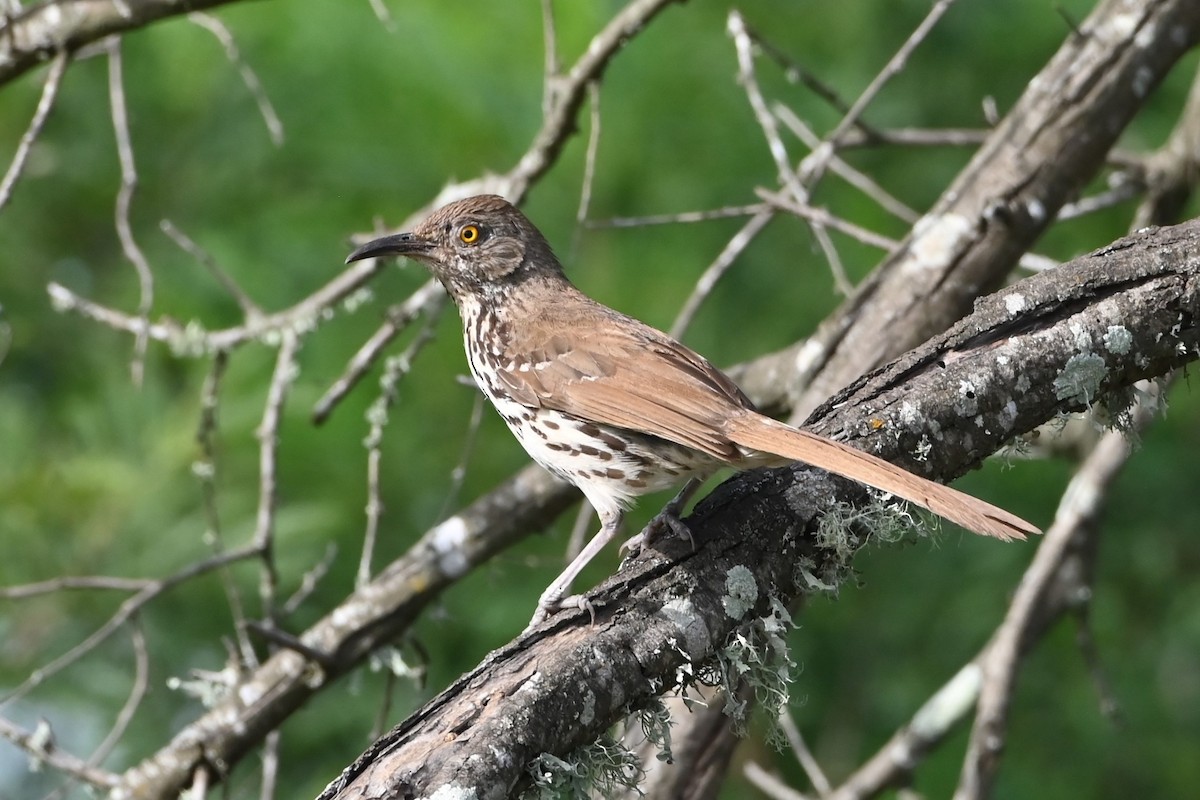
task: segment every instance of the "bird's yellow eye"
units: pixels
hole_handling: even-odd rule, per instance
[[[459,235],[460,241],[468,245],[477,243],[480,238],[480,230],[478,226],[471,224],[465,226],[460,230]]]

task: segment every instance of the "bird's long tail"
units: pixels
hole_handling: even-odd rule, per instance
[[[767,417],[752,412],[730,419],[723,431],[731,441],[742,447],[809,464],[885,491],[921,506],[973,532],[1006,540],[1025,539],[1027,533],[1041,533],[1039,529],[1011,513],[952,488],[928,480],[872,455],[848,446],[792,427]]]

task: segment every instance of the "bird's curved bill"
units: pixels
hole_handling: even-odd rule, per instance
[[[346,259],[346,263],[364,259],[391,256],[418,256],[432,250],[433,243],[415,234],[406,232],[382,237],[368,242],[354,250]]]

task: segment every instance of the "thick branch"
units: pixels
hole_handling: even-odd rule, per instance
[[[861,504],[867,495],[857,487],[801,465],[746,473],[719,487],[689,520],[697,548],[678,541],[664,543],[664,552],[645,552],[588,596],[597,612],[594,625],[583,612],[559,615],[529,635],[499,650],[378,742],[329,787],[321,798],[430,796],[444,786],[486,797],[504,797],[525,778],[526,764],[542,751],[563,755],[599,736],[616,720],[674,686],[718,650],[742,620],[730,618],[722,599],[727,575],[735,565],[751,569],[758,587],[758,614],[771,596],[786,602],[800,592],[795,577],[802,558],[807,571],[823,574],[841,568],[840,557],[815,542],[812,532],[833,498]],[[981,303],[974,314],[943,336],[865,380],[816,412],[816,430],[839,433],[882,456],[943,478],[966,471],[981,454],[1063,411],[1195,359],[1200,350],[1200,222],[1143,233],[1021,283]]]
[[[109,799],[175,797],[191,783],[196,768],[212,764],[230,768],[316,693],[359,664],[372,652],[407,630],[423,608],[447,586],[530,531],[546,525],[574,500],[574,495],[533,464],[494,491],[426,533],[404,556],[298,637],[312,658],[294,650],[279,650],[202,717],[186,727],[153,756],[125,773]]]
[[[1096,174],[1122,130],[1178,59],[1200,39],[1200,5],[1192,0],[1106,0],[1066,41],[967,166],[908,237],[903,246],[887,259],[826,329],[823,351],[814,360],[820,372],[796,405],[795,414],[799,418],[850,381],[940,331],[969,311],[974,298],[999,285],[1018,259],[1055,218],[1062,204]]]
[[[229,3],[234,0],[69,0],[46,0],[35,5],[29,6],[0,26],[0,85],[7,83],[61,51],[70,52],[112,34],[140,28],[160,19]]]

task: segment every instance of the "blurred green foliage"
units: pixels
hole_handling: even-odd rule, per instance
[[[128,109],[140,180],[131,221],[156,277],[154,313],[219,327],[239,322],[238,306],[205,271],[157,230],[168,218],[206,249],[264,309],[283,309],[338,274],[350,233],[406,217],[448,181],[511,168],[540,124],[542,49],[539,3],[392,3],[394,32],[375,19],[367,2],[234,3],[217,10],[286,125],[286,140],[273,146],[252,98],[211,34],[179,18],[124,38]],[[151,344],[144,387],[130,384],[131,338],[51,308],[44,287],[53,280],[108,306],[133,310],[138,300],[134,271],[122,258],[112,220],[119,173],[109,116],[106,61],[75,63],[10,206],[0,212],[0,302],[12,340],[0,376],[0,586],[70,575],[162,576],[209,554],[199,484],[192,474],[205,365]],[[1171,416],[1151,432],[1111,499],[1091,618],[1102,669],[1121,708],[1119,725],[1105,718],[1069,625],[1056,630],[1023,673],[999,794],[1018,797],[1183,797],[1200,782],[1200,568],[1199,408],[1186,380],[1175,389]],[[949,533],[937,546],[921,543],[872,551],[857,562],[861,586],[809,604],[798,617],[795,718],[834,779],[858,763],[984,643],[1031,551]],[[774,185],[772,164],[736,76],[724,1],[694,0],[669,9],[620,54],[605,76],[592,217],[637,216],[753,202],[752,187]],[[366,380],[319,429],[308,422],[311,406],[378,323],[385,307],[426,280],[419,268],[402,265],[373,282],[374,301],[307,338],[281,433],[278,556],[284,596],[334,543],[333,569],[287,626],[301,631],[351,590],[364,521],[366,409],[377,389]],[[1081,0],[979,0],[957,6],[866,113],[875,126],[981,126],[984,96],[1006,110],[1091,5]],[[740,223],[575,230],[586,138],[577,135],[526,204],[584,290],[659,327],[668,327],[695,280]],[[402,388],[384,444],[384,523],[377,568],[398,554],[443,514],[452,470],[461,457],[473,395],[453,379],[464,371],[456,318],[448,312]],[[745,360],[803,337],[839,302],[827,269],[802,223],[779,219],[716,289],[686,340],[720,364]],[[398,684],[387,723],[397,721],[520,629],[542,585],[556,574],[569,518],[455,586],[413,631],[430,655],[426,685]],[[862,90],[928,10],[928,2],[746,2],[740,6],[751,24],[849,101]],[[108,768],[135,763],[200,712],[193,700],[165,688],[167,677],[223,666],[231,625],[220,578],[213,574],[165,595],[140,617],[150,644],[150,692]],[[281,797],[312,796],[368,743],[384,684],[379,672],[350,677],[283,726]],[[243,543],[253,532],[258,462],[255,436],[274,353],[255,344],[236,353],[220,391],[218,502],[226,546]],[[28,726],[44,715],[66,748],[85,753],[99,741],[128,690],[133,660],[127,637],[120,637],[3,713]],[[83,638],[117,608],[123,593],[67,592],[18,602],[0,601],[0,693]],[[926,209],[970,156],[967,151],[878,149],[852,152],[847,158],[916,209]],[[1066,464],[1022,463],[1010,470],[993,463],[959,484],[1044,525],[1070,472]],[[460,498],[476,498],[526,459],[489,411]],[[1122,141],[1131,150],[1155,148],[1173,125],[1196,64],[1190,58],[1153,98]],[[1039,248],[1053,257],[1069,257],[1122,235],[1131,206],[1054,229]],[[621,2],[557,3],[560,55],[569,64]],[[41,92],[40,71],[0,91],[0,154],[12,153]],[[906,227],[828,177],[813,201],[894,237]],[[760,60],[764,91],[825,131],[837,121],[834,111]],[[915,789],[947,797],[956,779],[965,731],[918,772]],[[0,744],[0,797],[55,785],[25,772],[24,757]],[[866,275],[879,254],[838,237],[851,276]],[[254,614],[258,571],[242,564],[230,574]],[[791,760],[753,743],[742,751],[801,781]],[[257,796],[252,769],[235,771],[232,797]],[[584,576],[597,580],[616,563],[611,553]],[[736,773],[726,796],[749,796]],[[644,502],[634,525],[654,511],[654,499]]]

